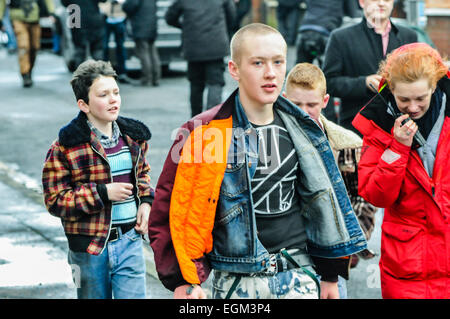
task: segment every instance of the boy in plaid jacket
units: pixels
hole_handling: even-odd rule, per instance
[[[119,116],[121,100],[116,80],[117,75],[109,63],[90,60],[81,64],[74,73],[71,83],[80,111],[78,116],[60,130],[58,138],[51,146],[45,160],[42,179],[45,203],[50,214],[60,218],[69,244],[69,262],[74,270],[78,298],[145,298],[145,263],[143,255],[142,236],[147,233],[147,224],[154,192],[150,185],[149,165],[145,157],[148,147],[147,142],[151,136],[149,129],[139,121]]]

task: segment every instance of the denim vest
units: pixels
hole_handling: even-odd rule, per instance
[[[281,117],[292,140],[298,157],[300,174],[297,189],[300,199],[301,214],[305,217],[305,224],[307,235],[307,250],[310,255],[328,258],[335,258],[350,255],[366,248],[367,243],[350,203],[344,183],[327,139],[321,129],[304,111],[280,96],[274,105],[274,109]],[[250,182],[255,172],[258,162],[258,134],[249,122],[239,101],[238,95],[236,95],[236,105],[233,115],[233,129],[232,140],[228,154],[227,166],[220,191],[213,232],[213,250],[207,255],[213,269],[239,273],[252,273],[265,271],[269,265],[269,254],[258,239]]]

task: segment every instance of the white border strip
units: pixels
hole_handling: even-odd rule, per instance
[[[450,16],[450,8],[425,8],[424,13],[427,16]]]

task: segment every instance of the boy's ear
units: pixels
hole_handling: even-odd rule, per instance
[[[82,112],[87,113],[85,114],[89,113],[89,108],[88,103],[87,105],[83,99],[79,99],[77,102],[77,104],[79,108]]]
[[[330,99],[330,95],[328,94],[327,93],[324,97],[324,101],[323,99],[324,104],[323,108],[327,108],[326,107]]]
[[[231,59],[228,63],[228,69],[231,76],[234,80],[239,81],[239,72],[238,65],[233,61]]]

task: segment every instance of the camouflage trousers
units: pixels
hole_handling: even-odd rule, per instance
[[[229,298],[232,299],[241,299],[245,298],[250,299],[318,299],[318,288],[316,282],[299,268],[293,269],[277,273],[272,276],[242,276],[238,284]],[[213,273],[212,284],[212,297],[215,299],[225,299],[238,275],[233,273],[224,272],[215,270]],[[306,267],[313,273],[312,267]]]
[[[20,73],[23,75],[28,73],[32,71],[36,58],[37,53],[40,48],[41,29],[39,23],[27,23],[17,20],[12,20],[13,26],[17,41],[18,49],[18,54],[20,69]]]

